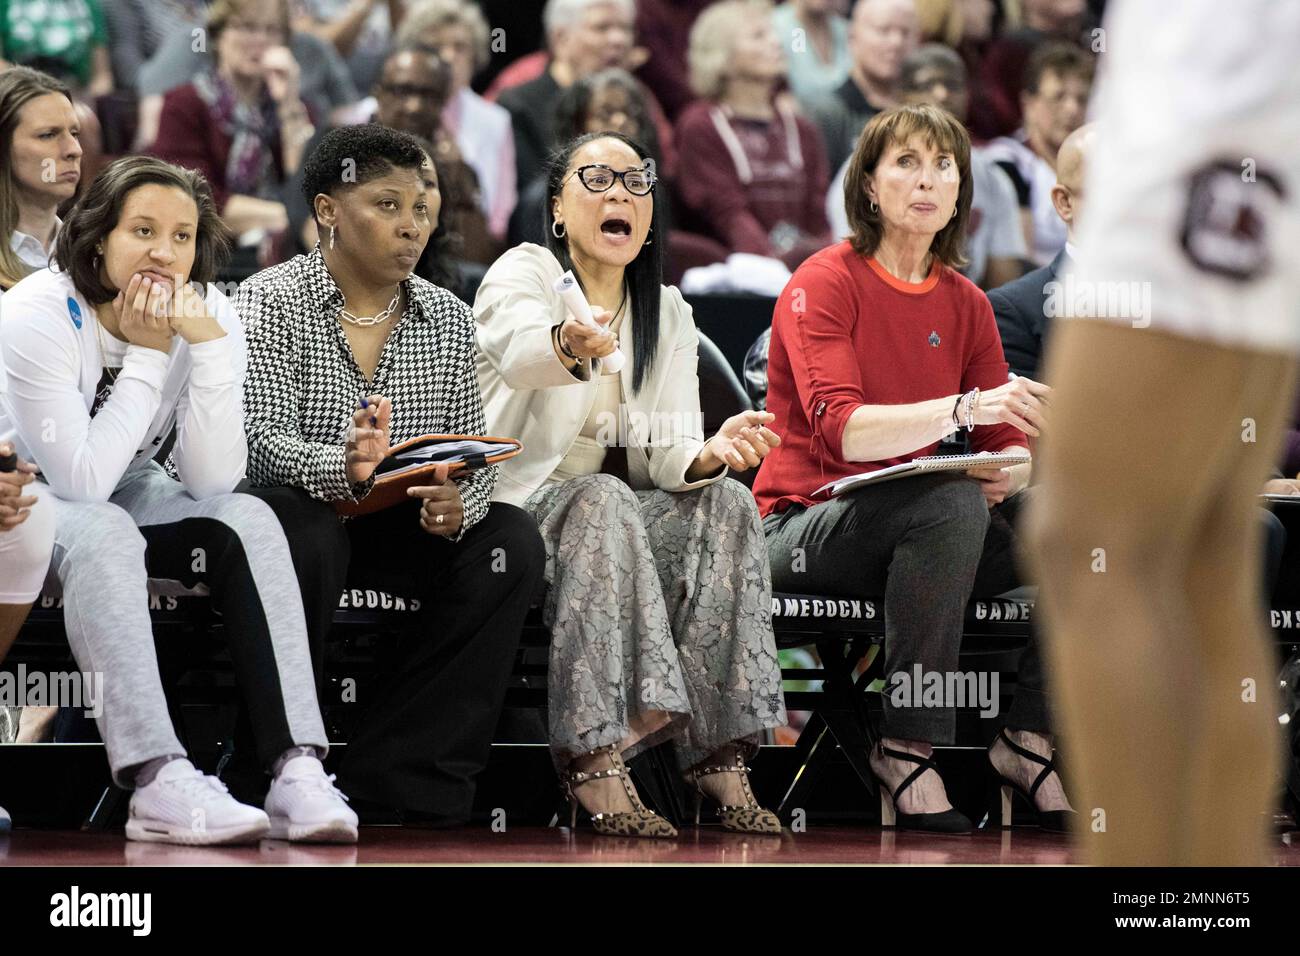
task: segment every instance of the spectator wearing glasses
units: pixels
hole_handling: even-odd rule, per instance
[[[783,439],[756,478],[754,493],[763,514],[775,587],[797,591],[813,580],[828,593],[885,598],[886,686],[897,687],[894,675],[918,666],[924,674],[950,674],[957,670],[965,608],[971,596],[991,597],[1018,586],[1014,529],[1031,465],[915,476],[858,488],[830,498],[818,489],[827,482],[932,454],[942,438],[965,425],[976,451],[1028,450],[1026,437],[1039,435],[1049,388],[1024,377],[1010,382],[992,311],[984,294],[957,271],[972,195],[967,132],[951,114],[932,105],[897,107],[873,118],[860,139],[844,187],[853,237],[819,252],[797,270],[775,308],[768,368],[767,408],[785,425]],[[868,758],[881,786],[882,817],[906,828],[966,833],[972,822],[950,806],[931,754],[934,745],[953,742],[956,701],[935,706],[906,695],[885,693],[880,742]],[[1041,826],[1066,830],[1072,813],[1054,769],[1043,668],[1036,642],[1020,658],[1014,702],[988,757],[1004,785],[1030,795]]]
[[[585,133],[608,131],[620,133],[644,144],[650,157],[655,159],[658,182],[663,184],[665,172],[660,164],[656,129],[648,111],[643,87],[628,73],[620,69],[601,70],[577,81],[564,91],[556,104],[555,127],[560,141],[566,143]],[[546,210],[548,172],[542,168],[525,189],[511,221],[510,239],[514,244],[529,242],[540,245],[545,243],[545,232],[549,219]]]
[[[401,131],[428,142],[436,165],[436,177],[441,197],[441,226],[457,256],[465,261],[486,265],[493,260],[501,248],[491,237],[479,201],[478,180],[472,168],[461,158],[455,141],[441,123],[442,111],[452,86],[452,71],[431,47],[400,47],[386,57],[372,98],[362,102],[373,122]],[[301,190],[303,175],[301,168],[285,191],[291,226],[303,249],[310,250],[318,240],[316,221]],[[310,156],[326,132],[318,131],[303,152]]]
[[[1040,46],[1031,57],[1026,72],[1022,97],[1024,126],[1011,135],[997,138],[987,145],[985,154],[1007,172],[1016,188],[1031,261],[1040,267],[1049,265],[1066,244],[1066,224],[1057,214],[1052,195],[1057,179],[1056,165],[1059,151],[1066,138],[1084,122],[1094,69],[1094,58],[1080,47],[1065,43],[1051,43]]]
[[[1018,4],[1002,3],[1003,26],[982,51],[978,70],[972,73],[981,95],[976,99],[972,113],[972,135],[985,141],[1013,134],[1024,122],[1023,112],[1026,68],[1034,53],[1045,44],[1065,43],[1100,53],[1099,47],[1095,46],[1097,19],[1086,0],[1020,0]]]
[[[503,240],[517,200],[517,190],[524,185],[517,181],[514,135],[509,111],[475,93],[470,84],[475,72],[486,66],[490,60],[488,24],[477,4],[463,0],[421,0],[411,5],[395,38],[398,46],[420,45],[433,48],[451,68],[452,87],[442,112],[442,127],[452,135],[464,161],[472,167],[478,178],[481,204],[492,238]]]
[[[525,451],[502,466],[494,498],[523,506],[537,521],[547,548],[545,622],[551,631],[548,686],[551,747],[575,815],[579,804],[591,813],[598,833],[675,837],[671,824],[642,807],[622,759],[673,737],[684,777],[720,806],[724,828],[746,832],[778,832],[779,822],[753,799],[744,765],[767,731],[786,723],[771,620],[769,574],[752,496],[726,473],[756,467],[779,438],[767,427],[773,416],[749,411],[727,420],[715,436],[704,438],[700,413],[696,332],[690,309],[676,289],[662,286],[663,235],[653,167],[644,148],[621,134],[603,132],[580,135],[554,157],[548,176],[548,247],[524,244],[506,253],[489,271],[477,295],[478,369],[490,432],[520,436]],[[572,269],[600,327],[593,330],[569,314],[553,284]],[[620,371],[610,371],[608,359],[618,346],[627,357]]]
[[[988,289],[1014,280],[1023,273],[1022,262],[1027,256],[1016,191],[1005,171],[991,160],[982,149],[971,147],[972,202],[968,233],[965,239],[964,252],[968,262],[960,271],[982,288]],[[910,106],[928,103],[943,107],[964,123],[969,101],[965,67],[957,53],[947,46],[932,43],[924,45],[908,56],[903,65],[900,83],[902,101]],[[851,234],[846,214],[843,184],[848,165],[847,161],[832,184],[827,197],[827,212],[836,238],[844,238]]]
[[[264,5],[244,0],[212,0],[211,5],[199,4],[197,12],[192,13],[190,3],[166,8],[166,0],[145,0],[165,11],[150,14],[171,22],[152,55],[138,67],[136,86],[139,98],[135,149],[147,150],[157,138],[164,94],[188,83],[211,68],[218,51],[210,19],[230,19],[232,8],[242,22],[244,11],[256,13],[247,22],[270,25],[261,18],[274,18],[280,23],[279,13],[291,0],[269,0]],[[354,121],[353,112],[360,97],[346,65],[332,43],[308,31],[294,29],[286,34],[282,25],[263,47],[286,44],[299,70],[299,92],[315,123],[341,123]],[[283,22],[289,22],[289,14],[285,12]]]
[[[215,62],[191,82],[165,94],[158,133],[151,152],[172,163],[201,172],[210,183],[222,219],[237,236],[254,228],[277,234],[288,228],[287,213],[282,198],[283,183],[298,170],[315,127],[300,97],[298,64],[285,44],[290,32],[286,5],[282,2],[266,6],[252,0],[218,0],[211,9],[207,28]]]
[[[676,180],[684,227],[717,239],[726,249],[781,259],[791,268],[830,240],[824,200],[829,175],[820,138],[814,126],[775,96],[785,74],[784,56],[771,23],[767,0],[726,0],[705,10],[692,28],[689,58],[693,85],[703,99],[684,110],[675,136],[682,147]]]

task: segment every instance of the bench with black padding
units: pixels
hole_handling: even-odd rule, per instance
[[[868,686],[881,675],[879,654],[858,674],[857,665],[884,636],[883,601],[807,594],[774,594],[771,619],[780,648],[815,646],[821,663],[813,668],[786,668],[782,674],[788,680],[821,681],[820,691],[787,690],[787,707],[813,713],[798,742],[798,768],[781,807],[795,807],[813,784],[836,743],[866,785],[872,782],[864,759],[873,737],[865,696]],[[151,610],[164,678],[175,692],[168,696],[175,708],[185,707],[191,718],[203,711],[200,735],[209,740],[228,734],[237,700],[228,659],[217,631],[221,624],[206,597],[179,597],[151,594]],[[332,740],[346,740],[343,714],[344,681],[365,681],[373,665],[372,642],[417,624],[420,601],[369,589],[347,589],[342,595],[325,661],[321,698]],[[76,669],[63,632],[61,601],[44,596],[38,600],[3,668],[28,667],[51,671]],[[1025,600],[973,601],[967,612],[967,635],[977,643],[967,650],[1018,653],[1027,635],[1032,602]],[[536,606],[526,621],[506,706],[544,708],[547,634]],[[179,711],[174,709],[173,718],[184,733]],[[225,707],[224,717],[207,712]]]

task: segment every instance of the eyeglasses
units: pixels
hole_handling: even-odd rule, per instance
[[[576,175],[588,191],[602,193],[612,188],[615,182],[620,180],[631,195],[642,196],[649,194],[654,189],[657,182],[654,159],[647,159],[643,167],[617,172],[603,164],[586,165],[576,169],[572,175]]]

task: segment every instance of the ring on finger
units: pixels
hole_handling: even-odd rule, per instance
[[[438,514],[435,519],[435,523],[439,525],[443,524],[445,520],[445,514]]]

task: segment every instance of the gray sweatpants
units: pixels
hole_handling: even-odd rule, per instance
[[[197,501],[153,463],[128,473],[106,503],[63,501],[39,481],[31,486],[56,512],[55,546],[45,594],[62,593],[66,634],[81,670],[103,675],[103,698],[98,724],[116,783],[131,786],[131,768],[157,757],[184,752],[172,725],[157,666],[149,607],[148,580],[161,594],[209,593],[222,618],[234,668],[250,710],[260,760],[267,768],[292,745],[315,745],[323,754],[328,746],[317,699],[299,589],[288,546],[277,518],[265,502],[236,492]]]

